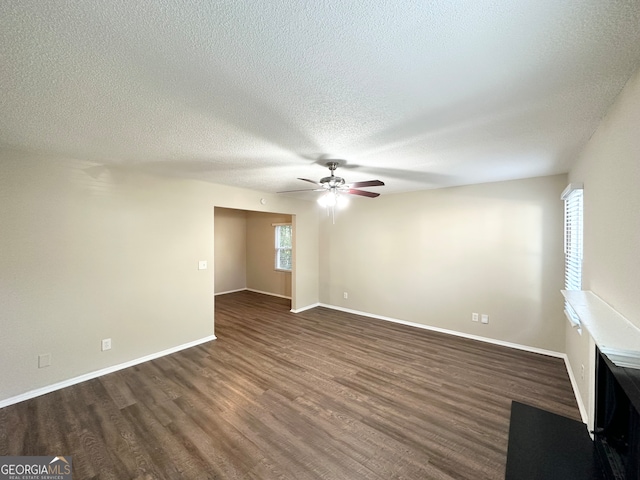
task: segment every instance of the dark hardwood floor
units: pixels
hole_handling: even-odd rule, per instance
[[[562,360],[321,308],[291,315],[288,300],[247,292],[216,296],[216,333],[218,340],[8,407],[0,410],[0,455],[72,455],[75,479],[335,479],[346,480],[369,479],[504,479],[511,400],[515,400],[579,420],[580,416]]]

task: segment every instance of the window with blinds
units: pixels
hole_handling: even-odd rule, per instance
[[[276,270],[291,271],[292,269],[292,228],[291,224],[272,224],[275,228],[275,266]]]
[[[565,290],[582,290],[582,284],[583,234],[583,188],[581,184],[570,184],[564,191],[562,195],[564,202],[564,230],[565,276]],[[579,320],[578,316],[569,304],[565,302],[565,313],[573,325],[579,325]]]

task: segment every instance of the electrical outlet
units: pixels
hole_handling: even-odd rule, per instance
[[[110,350],[112,345],[111,344],[111,338],[106,338],[108,339],[103,339],[101,343],[101,347],[102,351]]]
[[[42,354],[38,356],[38,368],[42,368],[47,367],[51,365],[51,354]]]
[[[581,379],[584,379],[584,365],[582,364],[581,363],[580,372]]]
[[[348,292],[343,292],[343,297],[344,299],[348,299]]]
[[[479,321],[479,314],[474,312],[473,314],[472,312],[472,321],[477,322]]]
[[[198,270],[206,270],[207,268],[207,261],[205,260],[200,260],[198,263]]]
[[[482,314],[481,317],[481,323],[486,324],[490,323],[489,322],[489,315],[487,314]]]

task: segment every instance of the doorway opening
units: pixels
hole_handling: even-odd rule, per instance
[[[293,224],[293,215],[215,207],[214,212],[214,261],[215,295],[247,290],[289,299],[291,308],[293,270],[288,271],[276,263],[278,252],[276,245],[276,226],[289,225]]]

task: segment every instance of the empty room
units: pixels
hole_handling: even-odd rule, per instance
[[[633,1],[567,1],[355,2],[75,1],[3,0],[0,11],[0,479],[321,479],[325,480],[640,479],[640,3]]]

